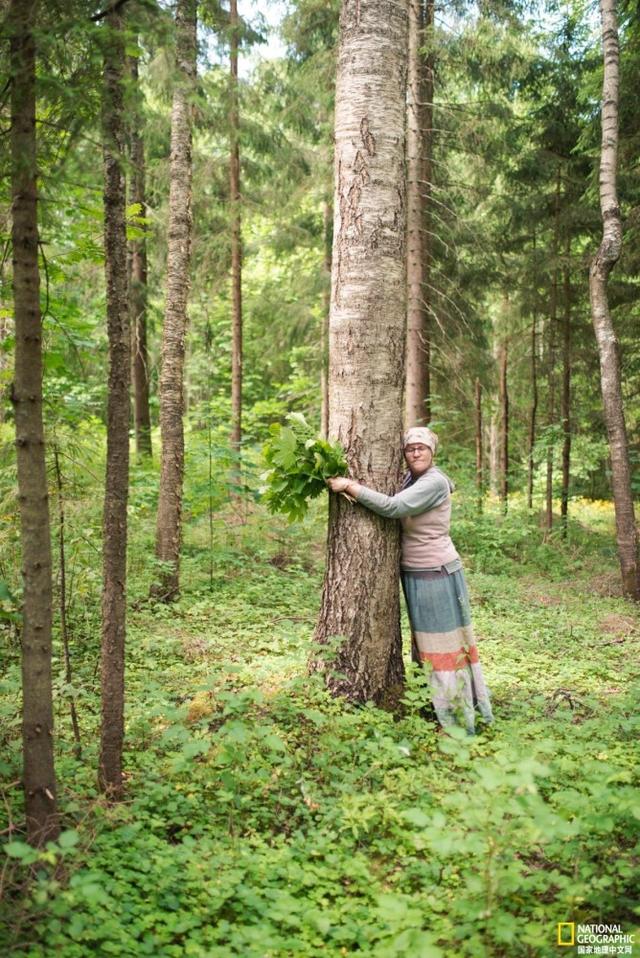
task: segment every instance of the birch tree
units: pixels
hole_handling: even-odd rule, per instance
[[[607,288],[609,275],[619,258],[622,244],[622,223],[617,191],[618,122],[619,98],[619,42],[615,0],[600,0],[604,68],[601,117],[602,133],[599,180],[600,204],[603,227],[601,244],[590,266],[589,284],[592,318],[599,354],[601,388],[610,455],[618,551],[624,595],[640,601],[640,571],[638,557],[638,542],[633,503],[627,436],[622,396],[619,348],[609,309]]]
[[[151,592],[162,601],[171,601],[178,596],[184,459],[184,365],[192,233],[192,108],[191,101],[196,75],[196,0],[178,0],[176,11],[176,74],[172,108],[168,245],[165,314],[163,330],[160,384],[161,471],[156,534],[156,557],[162,564]]]
[[[329,356],[329,435],[344,443],[352,477],[388,494],[396,491],[400,471],[406,310],[406,236],[404,146],[406,78],[407,8],[405,0],[342,0],[335,109],[335,178]],[[329,688],[357,701],[383,701],[402,680],[398,582],[399,534],[397,524],[380,518],[340,496],[330,495],[327,559],[321,609],[315,635],[317,646],[337,642],[337,654],[329,669],[319,647],[312,657],[312,668],[325,669]]]

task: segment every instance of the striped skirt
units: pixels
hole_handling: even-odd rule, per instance
[[[402,571],[401,578],[411,624],[414,657],[431,667],[430,676],[434,709],[441,725],[463,724],[471,735],[475,730],[476,709],[487,724],[493,720],[489,694],[484,681],[471,621],[468,593],[462,568],[450,573],[443,566],[441,570],[419,572]]]

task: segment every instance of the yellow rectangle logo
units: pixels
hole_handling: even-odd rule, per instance
[[[558,923],[557,928],[557,944],[560,946],[573,946],[575,943],[575,922],[564,922],[562,923]]]

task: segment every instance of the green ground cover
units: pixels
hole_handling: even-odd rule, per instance
[[[192,512],[186,534],[182,599],[170,608],[146,602],[153,537],[153,506],[143,469],[133,482],[126,761],[127,801],[107,808],[95,789],[98,721],[98,563],[88,561],[99,526],[99,505],[88,495],[70,519],[77,596],[72,603],[73,687],[63,683],[61,658],[56,659],[57,761],[64,829],[58,842],[39,854],[22,842],[20,793],[15,784],[4,788],[0,951],[29,958],[150,955],[154,958],[278,958],[358,954],[394,958],[557,956],[556,922],[620,922],[628,932],[639,926],[637,878],[640,859],[638,614],[618,593],[610,505],[574,502],[568,544],[546,538],[516,499],[507,518],[490,504],[476,517],[472,495],[457,494],[453,535],[465,558],[483,667],[493,696],[496,725],[473,738],[441,736],[420,714],[426,695],[423,676],[409,672],[403,712],[395,715],[372,707],[352,708],[330,698],[305,668],[321,588],[324,521],[322,501],[315,504],[306,523],[288,526],[253,504],[239,514],[217,511],[211,535],[206,516]],[[8,664],[0,689],[3,779],[14,784],[20,775],[17,642],[8,623],[0,639]],[[68,696],[76,696],[83,735],[83,758],[75,758],[68,714]]]

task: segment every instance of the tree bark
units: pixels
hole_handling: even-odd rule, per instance
[[[136,449],[138,456],[152,456],[150,411],[149,406],[149,366],[147,340],[147,283],[148,279],[146,229],[145,223],[142,227],[143,236],[130,240],[130,303],[132,338],[132,368]],[[130,203],[139,207],[139,215],[146,219],[145,163],[143,135],[143,112],[141,108],[137,57],[130,57],[131,75],[134,88],[135,103],[129,137],[131,169]]]
[[[400,472],[406,311],[404,136],[406,81],[407,8],[403,0],[342,0],[335,117],[335,209],[330,330],[330,436],[344,443],[352,477],[386,493],[395,492]],[[331,494],[326,572],[311,668],[325,670],[327,687],[356,701],[386,702],[401,685],[403,674],[399,620],[399,526],[341,498]],[[336,657],[329,666],[320,648],[336,640]]]
[[[124,24],[122,14],[114,9],[105,19],[102,125],[104,169],[104,240],[109,361],[107,415],[107,451],[103,530],[102,651],[101,658],[101,735],[99,765],[99,785],[112,801],[122,798],[122,752],[124,732],[124,685],[126,618],[126,568],[129,453],[129,402],[131,355],[128,289],[126,224],[126,188],[124,170],[126,142],[123,95],[125,78]]]
[[[533,314],[531,320],[531,405],[529,419],[528,442],[527,498],[527,506],[530,511],[533,507],[533,489],[535,465],[534,458],[538,403],[537,339],[538,303],[538,280],[536,267],[534,274],[533,307]],[[534,231],[533,242],[533,255],[536,256],[536,237]]]
[[[601,244],[591,263],[589,281],[592,320],[599,352],[601,387],[612,469],[612,484],[616,521],[617,543],[624,595],[640,601],[640,566],[638,558],[638,541],[631,487],[631,474],[621,384],[619,348],[609,309],[607,288],[609,275],[620,255],[622,243],[622,224],[617,192],[618,110],[619,96],[619,44],[615,0],[600,0],[604,67],[602,109],[602,138],[599,183],[603,231]]]
[[[195,84],[196,70],[196,0],[178,0],[176,11],[176,75],[171,120],[171,151],[166,300],[163,333],[160,386],[161,472],[156,535],[156,557],[162,564],[152,588],[152,595],[163,601],[173,601],[179,593],[179,575],[184,458],[184,364],[192,232],[192,118],[192,107],[190,101]]]
[[[509,409],[508,386],[508,345],[505,337],[500,344],[499,361],[499,392],[500,414],[500,497],[505,513],[508,508],[509,481]]]
[[[484,492],[483,477],[483,447],[482,424],[482,386],[479,378],[476,378],[475,385],[475,435],[476,457],[476,477],[477,499],[478,512],[482,513]]]
[[[571,296],[570,273],[571,237],[568,231],[565,243],[565,262],[563,268],[563,347],[562,351],[563,359],[563,371],[561,401],[561,417],[563,437],[562,454],[561,522],[562,530],[562,537],[566,539],[568,531],[568,510],[570,475],[571,439],[570,404],[571,382]]]
[[[62,474],[58,446],[54,438],[53,453],[58,505],[58,538],[59,560],[59,597],[60,627],[65,667],[65,679],[67,686],[71,686],[73,677],[72,673],[67,612],[66,563],[65,528],[66,523]],[[79,761],[82,757],[81,737],[76,705],[74,697],[70,695],[70,713],[72,729],[74,740],[74,754]]]
[[[427,404],[429,384],[429,357],[427,329],[426,286],[426,261],[428,253],[427,234],[424,229],[425,203],[430,184],[426,179],[425,136],[426,115],[425,102],[426,94],[425,69],[421,51],[424,41],[424,12],[422,0],[408,0],[408,51],[406,157],[407,169],[407,325],[406,360],[405,427],[429,422]]]
[[[324,236],[325,246],[324,265],[327,276],[327,283],[321,331],[321,436],[326,439],[329,432],[329,391],[328,368],[329,319],[330,313],[332,245],[332,210],[330,201],[327,199],[324,206]]]
[[[11,113],[12,259],[16,344],[14,380],[12,392],[15,420],[24,591],[22,638],[22,689],[23,781],[28,842],[38,847],[58,836],[58,821],[53,746],[53,717],[51,672],[52,568],[49,509],[42,410],[42,328],[39,293],[36,122],[36,48],[34,36],[37,4],[34,0],[11,0],[6,24],[10,35]]]
[[[230,101],[229,118],[230,151],[229,166],[229,190],[231,229],[231,281],[232,303],[232,420],[231,441],[237,457],[240,455],[242,432],[242,380],[243,376],[242,309],[242,261],[239,124],[238,71],[239,22],[236,0],[230,0],[230,67],[229,90]]]
[[[534,452],[536,436],[536,426],[538,402],[537,363],[537,314],[534,310],[531,327],[531,385],[532,397],[529,420],[528,447],[527,505],[530,511],[533,506],[533,484],[535,464],[534,459]]]
[[[426,58],[423,62],[423,85],[424,103],[422,112],[423,130],[423,184],[422,197],[423,217],[422,221],[423,235],[423,299],[424,309],[423,342],[425,374],[425,395],[424,400],[425,422],[429,423],[432,418],[432,400],[431,396],[432,384],[431,355],[432,320],[427,291],[432,289],[431,270],[433,255],[433,240],[435,232],[431,199],[434,176],[434,122],[435,68],[436,62],[434,32],[435,4],[434,0],[425,0],[423,40],[428,47]]]
[[[548,425],[551,429],[555,424],[556,413],[555,406],[555,347],[557,316],[558,284],[559,277],[557,265],[559,249],[560,184],[561,186],[560,169],[558,165],[554,206],[554,229],[552,250],[553,274],[551,290],[548,338],[548,357],[547,366],[548,388]],[[553,438],[550,437],[547,453],[546,480],[546,502],[545,525],[547,531],[551,531],[553,526],[553,480],[554,446]]]

